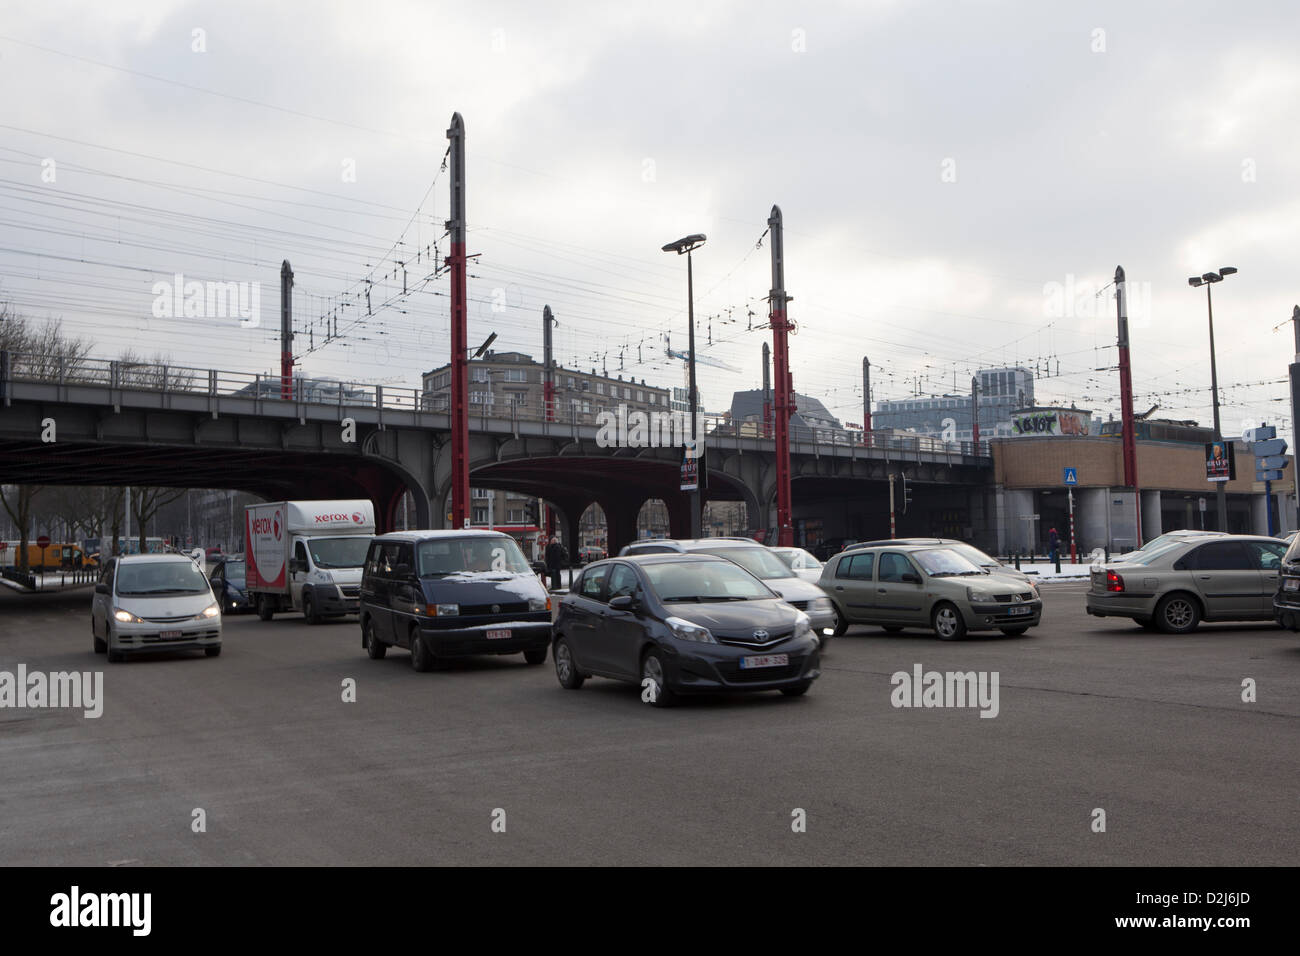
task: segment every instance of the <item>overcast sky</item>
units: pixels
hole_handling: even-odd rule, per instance
[[[1293,3],[469,3],[46,3],[7,6],[0,33],[0,295],[32,317],[58,316],[108,358],[127,348],[190,365],[266,373],[278,368],[279,263],[293,263],[298,350],[305,374],[418,386],[419,373],[448,361],[447,278],[432,275],[424,248],[447,250],[448,174],[439,172],[452,112],[466,120],[472,342],[498,332],[496,348],[541,353],[541,306],[555,309],[557,360],[671,386],[684,378],[663,347],[686,348],[686,263],[659,247],[689,232],[709,235],[694,264],[702,397],[708,410],[725,410],[734,389],[758,386],[770,275],[766,220],[774,202],[783,209],[795,388],[820,398],[845,421],[861,422],[861,357],[871,357],[875,400],[966,390],[975,368],[1018,363],[1054,375],[1037,382],[1039,402],[1118,409],[1113,288],[1095,295],[1122,263],[1130,279],[1134,381],[1139,411],[1159,402],[1161,416],[1211,419],[1206,298],[1186,277],[1232,264],[1241,272],[1215,287],[1216,336],[1225,433],[1253,418],[1290,423],[1285,377],[1294,346],[1289,317],[1300,296],[1300,62],[1293,53],[1300,17]],[[188,280],[260,283],[262,325],[245,330],[234,317],[155,318],[155,285],[179,272]],[[326,343],[322,316],[336,314],[340,336]],[[354,294],[371,278],[371,316]]]

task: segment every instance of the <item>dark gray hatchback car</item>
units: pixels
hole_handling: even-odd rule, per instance
[[[407,531],[382,536],[372,540],[363,571],[359,611],[363,645],[372,659],[383,658],[390,645],[409,649],[412,667],[419,672],[436,669],[452,658],[475,655],[523,653],[528,664],[544,663],[550,640],[551,600],[511,536],[487,530]]]
[[[553,631],[553,655],[557,678],[564,688],[578,690],[591,675],[641,683],[643,701],[658,706],[669,706],[682,693],[778,690],[789,696],[803,695],[819,675],[819,642],[806,615],[790,605],[747,570],[721,557],[681,554],[661,554],[603,560],[587,566],[560,603]]]

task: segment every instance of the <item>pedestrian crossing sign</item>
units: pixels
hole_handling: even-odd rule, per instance
[[[1066,467],[1063,469],[1064,473],[1064,484],[1068,486],[1078,485],[1077,467]]]

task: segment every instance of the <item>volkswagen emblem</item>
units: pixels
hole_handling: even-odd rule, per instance
[[[753,631],[753,638],[757,641],[766,641],[769,636],[769,631],[760,628]]]
[[[497,603],[492,606],[492,614],[496,614],[500,613],[501,608]]]

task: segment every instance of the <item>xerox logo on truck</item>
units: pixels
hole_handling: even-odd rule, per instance
[[[315,515],[315,519],[316,523],[346,522],[350,520],[354,523],[359,524],[365,524],[365,517],[359,513],[352,513],[351,515],[339,513],[331,513],[329,514],[319,514]]]

